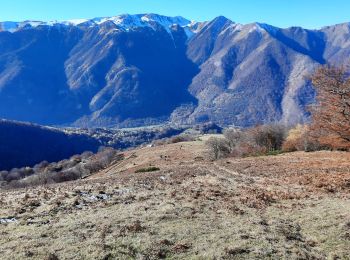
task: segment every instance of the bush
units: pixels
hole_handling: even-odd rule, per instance
[[[267,155],[268,153],[267,149],[263,147],[259,146],[252,142],[248,142],[246,143],[242,143],[238,146],[237,146],[230,152],[230,156],[233,157],[243,157],[256,156]]]
[[[216,160],[218,159],[227,157],[230,152],[229,144],[227,140],[224,138],[219,138],[211,137],[206,143],[206,144],[209,149],[209,155],[212,160]]]
[[[308,152],[311,151],[315,151],[323,149],[327,149],[327,147],[326,146],[322,146],[317,140],[317,139],[310,136],[310,131],[309,126],[303,125],[297,125],[297,126],[289,131],[287,137],[282,146],[282,150],[285,152],[304,151]]]
[[[188,142],[195,141],[195,137],[194,137],[190,135],[186,134],[187,135],[180,135],[170,138],[170,143]]]
[[[152,144],[152,145],[157,146],[159,146],[167,144],[171,144],[183,142],[188,142],[195,141],[196,139],[193,135],[187,134],[181,134],[183,135],[179,135],[169,138],[165,138],[153,141]]]
[[[210,138],[207,143],[209,150],[210,157],[215,160],[229,156],[238,157],[265,155],[271,155],[280,154],[286,134],[286,127],[279,125],[263,125],[243,130],[235,128],[228,129],[224,131],[224,138]]]
[[[305,151],[307,148],[307,136],[308,128],[307,126],[297,125],[295,128],[291,129],[288,133],[288,135],[284,143],[283,142],[282,150],[286,152],[301,151]]]
[[[83,174],[83,168],[79,167],[75,167],[58,173],[53,176],[52,175],[54,182],[58,183],[70,181],[76,180],[82,178]]]
[[[35,174],[28,177],[24,179],[18,180],[17,180],[10,182],[10,187],[15,188],[19,188],[32,186],[43,185],[53,183],[55,182],[52,177],[52,174],[50,173],[41,172],[36,174]]]
[[[282,146],[286,136],[286,129],[284,126],[278,125],[266,125],[262,126],[258,126],[250,129],[247,132],[248,135],[250,140],[259,147],[260,147],[266,150],[266,152],[270,152],[283,149],[282,148]]]
[[[93,158],[95,161],[99,161],[102,166],[104,168],[108,166],[115,160],[117,155],[117,151],[115,149],[111,148],[102,148],[97,154],[93,156]]]
[[[44,161],[40,163],[35,165],[33,168],[33,171],[36,173],[40,172],[47,168],[49,166],[49,162],[45,161]]]
[[[141,173],[150,172],[159,171],[160,169],[160,168],[152,166],[153,167],[144,168],[136,170],[135,173]]]
[[[117,153],[117,151],[111,148],[102,148],[96,155],[89,152],[86,152],[81,155],[74,155],[69,160],[65,160],[55,163],[43,162],[34,166],[32,169],[28,167],[19,169],[14,169],[9,172],[5,171],[0,173],[0,181],[5,180],[12,187],[17,188],[63,182],[75,180],[88,176],[101,170],[109,166],[113,162],[117,160],[122,160],[123,156]]]
[[[25,168],[19,168],[21,169],[16,168],[12,169],[4,178],[7,182],[12,182],[10,181],[21,179],[31,175],[34,174],[34,170],[33,169],[28,167],[23,167]]]
[[[246,138],[247,138],[246,134],[241,130],[236,128],[229,128],[231,129],[226,129],[224,132],[224,136],[226,139],[230,148],[231,152],[238,146],[239,146],[243,143],[247,142]]]

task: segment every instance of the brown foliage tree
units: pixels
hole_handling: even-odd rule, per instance
[[[312,77],[312,83],[316,90],[317,94],[317,103],[311,107],[312,117],[312,123],[310,128],[311,134],[320,144],[333,149],[337,149],[350,150],[350,76],[344,67],[337,67],[328,65],[318,68]]]

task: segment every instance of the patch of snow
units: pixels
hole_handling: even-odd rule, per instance
[[[101,18],[96,18],[92,20],[97,24],[101,24],[107,21],[112,21],[116,25],[122,28],[127,31],[133,28],[144,27],[149,27],[154,29],[155,24],[161,25],[166,31],[170,32],[170,28],[174,25],[178,25],[184,28],[188,28],[192,22],[182,17],[170,17],[153,14],[146,14],[132,15],[124,14],[126,15],[121,15],[113,17]]]
[[[109,195],[105,194],[100,194],[96,195],[85,192],[81,192],[80,195],[85,199],[91,202],[93,202],[101,200],[107,200],[111,197]]]
[[[244,25],[242,24],[237,23],[235,24],[234,25],[234,29],[237,31],[241,31],[242,30]]]
[[[125,188],[123,189],[119,189],[115,191],[115,194],[120,195],[122,195],[127,194],[131,192],[131,189]]]
[[[240,32],[242,30],[243,26],[242,24],[234,23],[233,23],[230,25],[219,34],[219,35],[223,35],[229,31],[231,33]]]
[[[265,30],[257,24],[253,24],[255,25],[252,25],[248,32],[248,33],[257,32],[261,33],[265,32]]]
[[[72,25],[76,26],[84,23],[90,21],[87,19],[75,19],[71,20],[63,21],[62,24],[68,25]]]
[[[43,25],[52,26],[58,23],[57,22],[57,21],[44,22],[38,21],[31,21],[26,24],[28,24],[33,27],[37,27]]]
[[[78,204],[74,206],[79,209],[83,209],[85,205],[81,203]]]
[[[0,218],[0,224],[5,224],[17,222],[17,220],[18,219],[14,218],[10,217],[12,218]]]

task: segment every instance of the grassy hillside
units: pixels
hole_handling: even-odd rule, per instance
[[[96,174],[82,180],[23,190],[0,191],[0,253],[4,259],[200,259],[350,259],[350,154],[343,152],[288,153],[283,155],[237,159],[231,158],[213,162],[209,160],[204,142],[207,137],[201,137],[201,140],[136,149],[125,152],[123,160]]]

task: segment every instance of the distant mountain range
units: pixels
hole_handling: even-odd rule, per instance
[[[344,64],[350,57],[350,23],[326,27],[319,30],[309,30],[298,27],[283,29],[260,23],[241,25],[221,16],[207,22],[193,22],[181,17],[168,17],[152,14],[140,15],[123,15],[114,17],[58,22],[41,22],[33,21],[0,23],[0,117],[49,125],[106,126],[137,126],[169,121],[179,124],[195,124],[209,121],[222,125],[248,126],[263,123],[281,121],[290,124],[307,121],[308,117],[305,107],[314,101],[314,90],[305,77],[321,64],[327,63]]]

